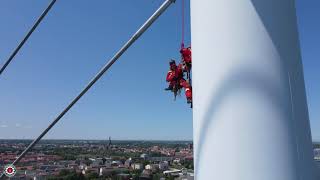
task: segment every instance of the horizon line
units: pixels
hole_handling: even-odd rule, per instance
[[[194,141],[192,140],[176,140],[172,139],[174,140],[154,139],[110,139],[113,141]],[[46,139],[41,139],[41,141],[44,140],[67,140],[84,141],[109,141],[108,137],[107,139],[66,139],[56,138],[58,139],[52,138],[44,138]],[[18,139],[14,138],[8,138],[6,139],[0,138],[0,142],[2,140],[29,140],[31,141],[35,139],[25,138],[27,139],[16,138]]]

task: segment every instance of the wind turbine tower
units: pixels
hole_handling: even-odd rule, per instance
[[[300,53],[295,6],[294,0],[191,0],[191,31],[193,62],[193,109],[195,168],[196,180],[314,180],[314,167],[311,136],[306,97],[302,63]]]

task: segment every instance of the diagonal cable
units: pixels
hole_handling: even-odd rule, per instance
[[[28,39],[32,34],[37,27],[41,22],[50,10],[54,4],[55,4],[56,0],[52,0],[51,2],[38,19],[33,26],[29,31],[24,38],[16,48],[4,64],[1,68],[0,71],[0,77],[4,71],[14,58],[15,56],[19,51]]]

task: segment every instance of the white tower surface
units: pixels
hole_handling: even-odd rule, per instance
[[[303,73],[298,36],[294,0],[191,0],[191,27],[193,62],[194,135],[196,180],[314,180],[314,168],[312,150],[312,144]]]

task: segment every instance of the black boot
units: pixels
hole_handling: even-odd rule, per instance
[[[172,88],[174,87],[170,86],[164,89],[167,91],[172,91],[174,89]]]

